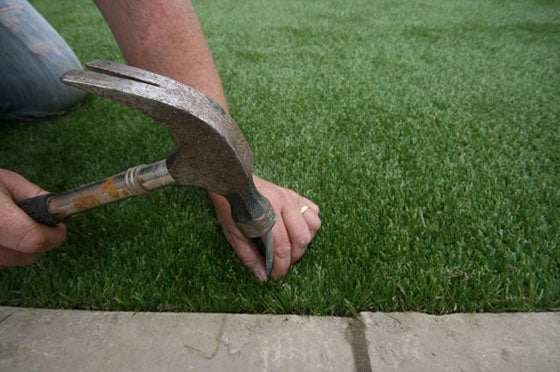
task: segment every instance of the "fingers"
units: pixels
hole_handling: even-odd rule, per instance
[[[290,266],[302,257],[307,247],[321,226],[319,215],[319,208],[315,203],[291,190],[286,189],[254,176],[255,186],[270,202],[277,218],[276,224],[273,228],[274,252],[274,264],[271,276],[276,279],[286,274]],[[215,194],[209,193],[216,209],[217,216],[227,238],[244,265],[257,275],[261,280],[266,280],[266,272],[264,260],[257,247],[253,242],[244,237],[236,226],[231,217],[229,205],[225,198]],[[302,214],[300,209],[306,205],[310,208]]]
[[[275,279],[286,274],[290,265],[298,261],[303,255],[321,225],[318,215],[319,207],[314,203],[291,190],[282,189],[281,205],[280,216],[273,230],[274,242],[274,265],[272,275]],[[301,208],[305,205],[309,206],[309,210],[301,214]],[[274,201],[271,201],[274,207]]]
[[[319,217],[319,208],[316,204],[305,198],[301,197],[299,201],[300,212],[304,206],[309,206],[308,210],[301,213],[306,222],[312,237],[314,237],[316,233],[321,227],[321,221]]]
[[[290,195],[290,199],[286,201],[282,213],[282,219],[286,227],[290,242],[292,251],[291,254],[291,263],[295,262],[301,258],[312,238],[312,236],[306,220],[300,211],[301,209],[300,204],[297,199],[298,195],[294,192],[290,192],[296,195]]]
[[[7,267],[18,266],[24,266],[29,265],[37,261],[41,257],[41,253],[23,253],[2,247],[0,247],[0,262],[3,264],[0,266],[0,270]]]
[[[9,196],[0,190],[0,209],[2,212],[0,215],[0,246],[25,253],[34,253],[43,252],[54,248],[61,244],[65,238],[66,234],[66,228],[62,223],[54,227],[49,227],[36,222],[18,207],[14,203]]]
[[[306,205],[318,215],[319,215],[320,210],[318,206],[315,203],[308,199],[302,196],[298,195],[299,197],[298,202],[299,202],[301,207],[305,206]]]
[[[41,188],[29,182],[22,177],[12,172],[0,169],[0,266],[8,266],[27,265],[33,263],[41,256],[41,252],[47,251],[60,245],[66,236],[66,228],[62,223],[55,227],[50,227],[37,223],[15,204],[14,200],[18,200],[33,197],[45,193]]]
[[[241,262],[246,267],[258,278],[262,281],[266,281],[267,277],[265,263],[264,259],[260,253],[258,248],[255,242],[244,237],[240,231],[234,226],[235,231],[228,230],[224,229],[224,234]]]
[[[261,281],[266,281],[267,277],[264,259],[260,253],[255,242],[250,239],[246,238],[236,226],[231,217],[231,213],[229,204],[225,198],[219,195],[213,193],[209,193],[215,207],[218,220],[222,226],[224,235],[234,250],[237,256],[245,267],[255,274]]]
[[[273,228],[273,239],[274,243],[273,258],[274,256],[273,269],[271,275],[274,279],[276,279],[286,274],[291,263],[292,249],[292,245],[286,228],[283,219],[279,218]]]

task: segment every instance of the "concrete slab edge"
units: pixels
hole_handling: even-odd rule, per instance
[[[179,370],[234,371],[445,371],[453,370],[534,371],[560,370],[560,313],[462,314],[435,316],[417,313],[362,313],[355,318],[278,315],[171,313],[96,312],[76,310],[56,310],[0,307],[0,370],[117,371]]]

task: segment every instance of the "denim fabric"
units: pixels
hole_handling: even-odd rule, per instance
[[[62,114],[77,107],[83,99],[85,92],[66,86],[58,80],[64,72],[71,69],[81,69],[81,64],[71,49],[54,29],[26,0],[0,0],[0,120],[11,119],[40,118]]]

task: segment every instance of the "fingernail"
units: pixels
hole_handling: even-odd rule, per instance
[[[263,281],[267,281],[268,278],[267,277],[266,273],[259,271],[257,272],[255,272],[255,274],[259,280]]]

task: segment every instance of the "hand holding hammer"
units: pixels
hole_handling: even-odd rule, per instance
[[[189,87],[166,77],[133,67],[113,62],[99,60],[86,64],[93,71],[71,70],[61,78],[64,83],[105,97],[133,108],[151,117],[165,126],[177,144],[173,151],[163,160],[151,164],[134,166],[124,172],[61,194],[48,194],[17,202],[18,206],[40,223],[51,226],[67,221],[75,214],[133,196],[146,195],[159,188],[172,184],[197,186],[226,197],[231,207],[231,215],[237,226],[248,239],[266,236],[265,251],[267,275],[271,274],[273,263],[273,245],[272,228],[275,222],[274,212],[268,200],[259,193],[255,187],[252,175],[253,158],[247,142],[231,117],[212,99]]]
[[[192,5],[190,1],[164,0],[155,2],[148,0],[124,0],[116,2],[109,0],[94,0],[109,25],[123,55],[129,64],[165,75],[192,86],[213,98],[227,110],[227,104],[214,63]],[[43,252],[59,245],[65,237],[64,223],[50,228],[33,221],[12,202],[44,193],[39,187],[27,181],[22,176],[0,169],[0,268],[30,264],[38,259]],[[272,277],[276,278],[285,274],[291,264],[299,259],[321,225],[318,207],[311,201],[292,191],[253,176],[254,182],[258,190],[267,197],[276,213],[277,221],[272,231],[274,238],[274,267]],[[253,240],[244,236],[231,217],[230,206],[226,198],[209,191],[225,235],[244,265],[262,279],[266,279],[265,263]],[[105,184],[111,177],[98,185],[114,192],[115,178],[109,183]]]

